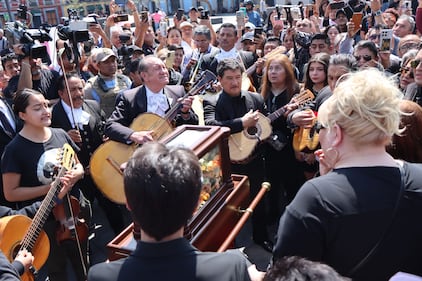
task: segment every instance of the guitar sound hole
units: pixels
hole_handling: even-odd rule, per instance
[[[12,260],[11,258],[12,262],[16,257],[21,247],[21,244],[15,244],[12,248],[11,254],[12,252]]]
[[[253,127],[249,127],[247,130],[248,134],[252,136],[256,135],[258,131],[258,130],[255,126]]]

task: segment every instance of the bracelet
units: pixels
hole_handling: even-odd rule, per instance
[[[382,12],[381,10],[378,10],[373,12],[374,16],[379,16],[383,13]]]
[[[21,65],[26,65],[30,67],[32,66],[27,62],[23,61],[22,60]]]

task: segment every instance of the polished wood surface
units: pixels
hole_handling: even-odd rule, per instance
[[[243,227],[244,222],[240,226],[238,223],[245,211],[249,206],[250,201],[249,196],[249,182],[247,176],[236,175],[232,175],[233,180],[229,182],[218,191],[192,218],[188,223],[187,227],[186,236],[194,246],[203,251],[223,251],[233,246],[234,235],[229,236],[235,228]],[[109,259],[114,260],[126,257],[136,248],[136,241],[133,235],[134,228],[132,224],[111,241],[107,246],[109,253]],[[223,244],[225,249],[220,248]]]
[[[21,215],[14,215],[1,218],[0,221],[0,249],[11,263],[13,261],[21,247],[22,238],[26,236],[32,222],[31,218]],[[45,263],[49,255],[50,243],[47,234],[43,231],[41,231],[32,248],[27,250],[33,253],[34,258],[33,265],[35,269],[39,270]],[[26,281],[30,281],[34,280],[33,274],[27,271],[21,276],[21,280]]]
[[[90,166],[90,172],[94,181],[100,190],[106,197],[115,202],[121,204],[126,204],[126,199],[124,194],[123,181],[123,173],[120,167],[123,163],[127,162],[138,146],[134,144],[130,145],[114,141],[109,140],[97,148],[91,157]],[[144,113],[135,118],[130,127],[135,131],[153,131],[154,140],[159,140],[173,131],[173,128],[169,122],[158,115],[151,113]]]

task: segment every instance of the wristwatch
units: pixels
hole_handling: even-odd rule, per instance
[[[374,16],[379,16],[383,13],[382,12],[381,10],[376,10],[378,11],[373,12]]]

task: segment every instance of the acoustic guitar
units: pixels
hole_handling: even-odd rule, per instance
[[[271,123],[281,116],[284,115],[289,105],[295,104],[300,106],[312,100],[314,96],[312,92],[308,90],[304,90],[292,99],[290,103],[278,109],[267,116],[259,113],[259,118],[256,125],[252,127],[246,128],[239,133],[231,134],[228,141],[230,158],[233,163],[246,163],[250,161],[250,157],[253,153],[260,142],[269,138],[272,134],[272,128]]]
[[[111,200],[119,204],[125,204],[126,200],[124,192],[123,181],[123,172],[120,167],[123,163],[127,162],[139,145],[135,144],[129,145],[115,141],[109,140],[98,147],[94,152],[90,161],[90,171],[93,179],[97,186],[104,195]],[[152,131],[153,139],[158,141],[168,135],[173,131],[173,127],[170,122],[176,115],[184,98],[198,94],[212,82],[216,80],[216,76],[208,70],[205,70],[190,91],[177,101],[169,110],[164,117],[151,113],[143,113],[134,119],[130,127],[135,131]]]
[[[293,137],[293,149],[297,152],[311,152],[316,150],[319,144],[319,134],[316,129],[317,120],[316,116],[312,121],[312,125],[310,128],[300,127],[295,130]]]
[[[50,243],[47,235],[42,229],[53,207],[58,194],[61,188],[60,179],[68,170],[72,169],[74,162],[74,152],[72,148],[69,144],[65,144],[58,155],[60,161],[61,167],[52,185],[41,204],[33,219],[27,217],[22,215],[18,215],[8,216],[0,219],[0,248],[11,263],[14,259],[20,250],[26,249],[32,253],[34,257],[33,264],[30,271],[25,272],[21,277],[21,280],[28,281],[33,281],[35,278],[34,273],[44,265],[49,255]]]

